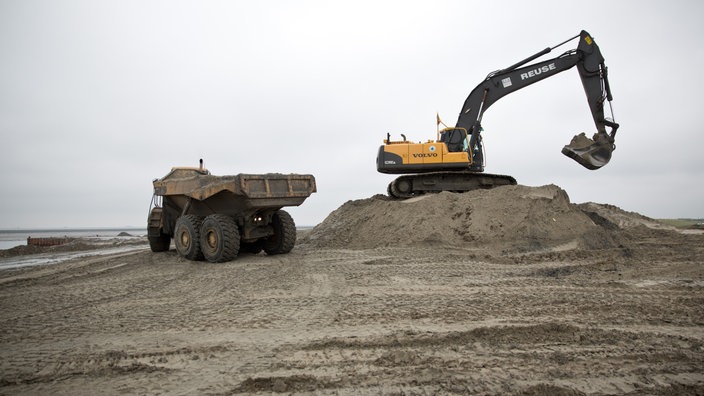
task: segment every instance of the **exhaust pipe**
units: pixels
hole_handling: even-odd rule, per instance
[[[615,149],[614,138],[610,136],[605,132],[598,132],[593,137],[593,139],[587,138],[584,132],[574,136],[569,144],[563,147],[562,153],[571,158],[589,170],[595,170],[600,168],[607,164],[611,159],[612,153]]]

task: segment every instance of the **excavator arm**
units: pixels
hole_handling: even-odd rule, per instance
[[[478,170],[482,170],[481,155],[481,122],[483,114],[490,106],[502,97],[571,68],[577,66],[597,130],[591,139],[582,134],[576,135],[568,145],[564,146],[562,152],[585,167],[592,170],[597,169],[607,164],[615,147],[614,142],[618,124],[605,118],[604,111],[604,102],[612,100],[604,59],[596,43],[585,30],[578,35],[554,47],[545,49],[507,68],[490,73],[478,86],[473,89],[465,102],[459,115],[456,127],[466,129],[470,136],[469,147],[474,150],[475,163],[473,167]],[[579,43],[576,49],[568,51],[555,58],[527,65],[530,62],[550,52],[554,49],[579,36]],[[606,127],[611,128],[608,133]]]

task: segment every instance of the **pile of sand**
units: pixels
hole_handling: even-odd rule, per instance
[[[446,192],[426,195],[406,200],[396,200],[380,195],[365,199],[346,202],[298,241],[313,247],[362,249],[392,246],[450,246],[481,249],[496,249],[507,252],[524,252],[546,250],[588,249],[602,249],[619,246],[618,231],[622,225],[642,224],[652,220],[640,215],[628,213],[610,205],[604,206],[592,203],[577,205],[571,203],[566,192],[556,185],[532,187],[518,185],[460,193]]]

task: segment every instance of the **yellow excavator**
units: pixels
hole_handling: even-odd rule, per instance
[[[619,125],[613,120],[612,97],[603,56],[591,35],[585,31],[553,47],[549,47],[507,68],[492,72],[472,91],[464,103],[455,126],[438,130],[437,139],[418,143],[408,141],[403,134],[401,141],[392,141],[389,133],[380,148],[376,159],[378,172],[388,174],[402,174],[388,185],[388,195],[397,198],[408,198],[429,192],[452,191],[462,192],[480,188],[491,188],[502,185],[516,184],[516,180],[510,176],[483,173],[484,169],[481,120],[484,113],[491,105],[504,96],[561,72],[577,66],[597,130],[591,139],[582,133],[574,137],[569,144],[563,147],[562,152],[589,170],[599,169],[608,163],[615,148],[615,135]],[[576,38],[580,38],[577,48],[570,50],[555,58],[531,64],[529,63]],[[604,106],[605,100],[609,103],[610,119],[605,118]]]

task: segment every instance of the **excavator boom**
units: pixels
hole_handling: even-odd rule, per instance
[[[481,121],[483,114],[491,105],[504,96],[537,82],[577,66],[587,98],[588,104],[597,128],[596,134],[590,139],[584,136],[571,142],[562,149],[563,153],[589,169],[597,169],[609,162],[614,146],[615,134],[619,124],[608,120],[604,117],[604,102],[612,100],[604,59],[599,48],[590,35],[584,29],[580,34],[554,47],[545,49],[507,68],[490,73],[479,85],[473,89],[465,102],[459,115],[456,127],[466,128],[470,136],[470,147],[477,147],[480,143]],[[528,63],[546,54],[578,36],[579,43],[576,49],[568,51],[555,58],[524,66]],[[607,133],[606,127],[610,127],[611,131]]]

